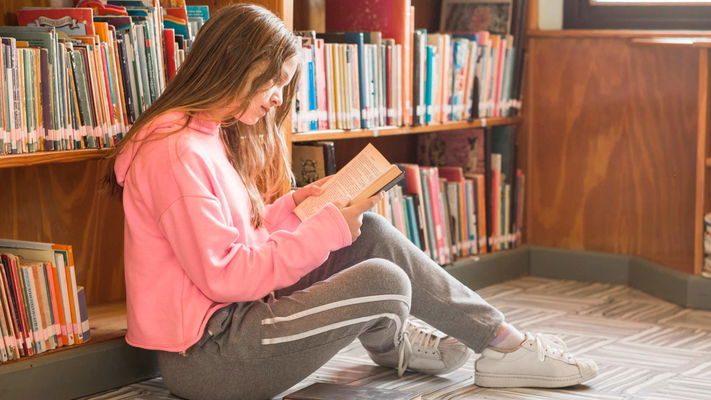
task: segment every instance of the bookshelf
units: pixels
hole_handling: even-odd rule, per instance
[[[126,331],[125,286],[123,272],[123,214],[120,200],[106,192],[102,184],[109,149],[95,149],[0,156],[0,181],[5,183],[0,193],[0,202],[5,210],[0,215],[0,237],[26,240],[72,244],[76,259],[78,284],[85,287],[92,333],[92,340],[85,344],[61,348],[35,356],[0,364],[0,370],[7,365],[30,362],[47,354],[61,352],[122,338]],[[515,124],[523,122],[520,117],[490,118],[415,127],[390,127],[345,131],[327,131],[291,134],[291,121],[287,120],[285,129],[288,143],[319,140],[338,140],[337,159],[346,160],[367,141],[373,141],[390,160],[400,162],[415,162],[416,134],[431,132]],[[304,21],[303,15],[308,14],[307,23],[316,25],[298,27],[323,30],[317,25],[324,17],[323,0],[264,0],[252,2],[272,10],[294,28],[294,16],[298,15],[300,21]],[[14,12],[21,7],[58,6],[53,0],[13,0],[0,4],[0,11],[4,17],[0,24],[12,25],[16,23]],[[438,19],[433,17],[439,9],[440,2],[418,0],[411,3],[422,13],[416,14],[416,26],[435,31]],[[187,4],[208,5],[212,12],[235,1],[228,0],[188,0]]]

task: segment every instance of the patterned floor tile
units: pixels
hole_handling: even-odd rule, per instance
[[[711,311],[685,309],[676,314],[664,319],[660,320],[659,323],[662,324],[682,327],[698,329],[711,330]]]
[[[580,311],[579,314],[584,315],[599,316],[627,321],[657,323],[661,320],[676,315],[682,311],[682,308],[674,304],[661,301],[654,302],[638,301],[611,301]]]
[[[564,317],[543,321],[541,323],[530,326],[526,329],[539,330],[550,333],[577,335],[603,338],[620,339],[636,334],[653,326],[652,324],[636,322],[596,316],[578,315],[565,315]]]
[[[533,294],[544,294],[550,296],[554,296],[566,298],[570,297],[575,298],[592,298],[605,300],[615,296],[623,295],[627,290],[625,286],[599,283],[590,283],[574,281],[554,281],[549,284],[527,290],[525,292]]]
[[[501,305],[497,307],[506,317],[506,321],[520,328],[524,328],[564,316],[566,312],[549,310],[528,309],[507,305]]]
[[[510,297],[493,299],[490,303],[497,307],[510,306],[531,309],[538,309],[569,312],[576,312],[588,309],[595,306],[599,306],[605,304],[605,300],[601,299],[588,298],[584,299],[572,298],[567,298],[563,301],[560,297],[556,296],[540,294],[531,294],[525,291]]]
[[[628,395],[633,395],[677,375],[674,373],[660,373],[656,371],[617,365],[610,365],[599,363],[600,372],[598,376],[591,381],[586,383],[595,393],[612,393]]]
[[[609,365],[616,365],[654,370],[661,372],[672,372],[679,373],[697,364],[701,361],[705,354],[689,350],[665,348],[635,343],[613,343],[588,352],[585,356],[593,359],[599,363]]]
[[[652,400],[662,399],[667,400],[711,400],[711,381],[707,380],[683,377],[679,377],[670,379],[662,384],[656,390],[642,393],[637,397]]]
[[[626,396],[610,393],[606,393],[592,392],[587,386],[579,385],[573,389],[553,390],[527,389],[528,388],[512,389],[489,389],[476,393],[476,397],[471,397],[471,399],[493,400],[519,400],[523,399],[528,400],[623,400]]]
[[[622,339],[621,342],[626,343],[637,343],[663,347],[670,348],[676,348],[706,352],[711,352],[711,331],[697,329],[693,329],[663,326],[654,326],[648,329],[631,336]]]

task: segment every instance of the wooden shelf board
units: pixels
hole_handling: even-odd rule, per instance
[[[706,161],[706,165],[707,167],[711,167],[711,158],[707,158]]]
[[[636,38],[667,37],[711,37],[711,32],[707,31],[702,31],[662,30],[587,30],[566,29],[562,30],[531,30],[527,31],[528,37],[552,37],[563,38],[567,37],[572,38],[625,38],[623,39]]]
[[[77,345],[67,346],[52,350],[39,354],[30,357],[26,357],[16,360],[0,363],[0,368],[4,365],[15,363],[22,362],[58,352],[75,349],[84,346],[89,346],[115,339],[125,337],[127,327],[126,314],[126,306],[125,302],[117,302],[88,307],[89,321],[91,329],[91,338],[89,342]]]
[[[632,44],[637,44],[661,46],[674,47],[711,47],[711,37],[651,37],[649,38],[638,38],[632,39]]]
[[[45,164],[72,162],[104,158],[112,149],[106,149],[92,149],[78,150],[62,151],[40,152],[10,155],[4,155],[0,156],[0,168],[18,167]]]
[[[402,135],[441,131],[483,127],[515,124],[520,123],[522,117],[499,117],[493,118],[476,119],[472,121],[452,122],[441,124],[407,127],[384,127],[372,129],[338,130],[319,131],[299,133],[293,133],[291,136],[291,142],[301,142],[323,140],[334,140],[371,137]]]

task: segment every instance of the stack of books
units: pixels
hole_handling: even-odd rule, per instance
[[[91,338],[86,299],[84,288],[77,285],[72,247],[68,245],[12,240],[0,240],[0,361],[9,361],[42,353],[60,347],[87,342]]]

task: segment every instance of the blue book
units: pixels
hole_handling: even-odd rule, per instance
[[[198,17],[202,18],[204,22],[208,21],[210,17],[209,12],[209,6],[205,5],[187,5],[186,8],[188,17]]]
[[[436,46],[427,45],[426,48],[426,74],[425,97],[425,124],[431,123],[432,119],[432,97],[434,73],[433,69],[434,59],[436,51]]]
[[[308,67],[308,74],[309,90],[308,97],[309,105],[308,103],[309,115],[309,129],[314,130],[318,130],[318,119],[317,117],[318,107],[316,95],[317,91],[316,85],[315,66],[315,61],[312,56],[308,61],[307,65]]]
[[[421,249],[423,248],[420,242],[419,238],[415,206],[413,196],[404,196],[406,208],[408,222],[409,234],[411,240],[415,245]]]

